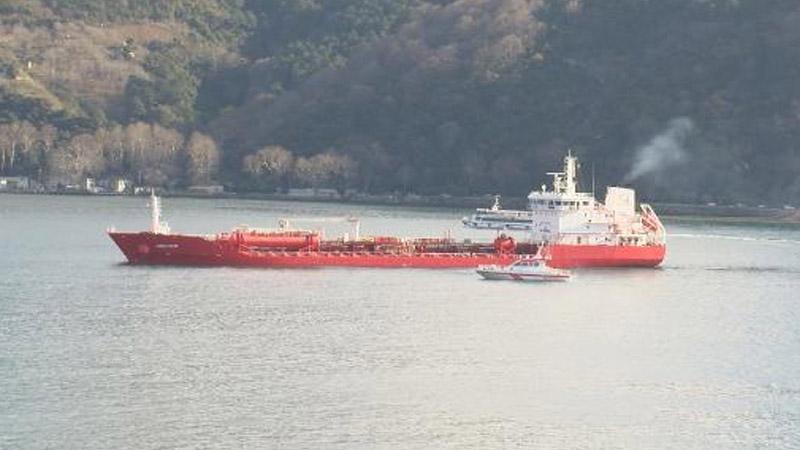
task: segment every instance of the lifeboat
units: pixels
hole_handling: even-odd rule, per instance
[[[506,254],[511,254],[515,253],[517,245],[514,239],[503,234],[496,238],[494,242],[494,247],[497,253]]]

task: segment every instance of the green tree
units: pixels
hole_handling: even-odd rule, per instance
[[[187,49],[178,44],[154,45],[144,64],[151,78],[131,77],[126,87],[125,98],[129,120],[156,122],[168,127],[187,126],[193,123],[195,116],[194,106],[197,95],[199,82],[197,77],[191,72],[191,60]]]

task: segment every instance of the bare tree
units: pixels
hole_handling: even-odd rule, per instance
[[[299,180],[312,187],[317,188],[325,186],[332,186],[341,191],[356,177],[357,171],[357,165],[350,157],[330,152],[326,152],[314,156],[310,158],[302,158],[298,159],[295,165],[295,173]]]
[[[50,124],[46,124],[39,129],[38,140],[40,147],[42,147],[45,153],[49,152],[53,149],[58,138],[59,133],[57,128]]]
[[[11,154],[11,147],[13,147],[13,135],[10,124],[0,124],[0,173],[4,173],[6,169],[8,160]]]
[[[357,178],[358,172],[358,165],[352,158],[347,155],[327,152],[320,155],[328,169],[330,174],[329,176],[333,185],[342,195],[353,182]]]
[[[143,183],[144,173],[146,165],[144,161],[147,148],[150,144],[150,125],[141,122],[128,125],[125,129],[125,146],[128,160],[130,164],[130,168],[139,183]]]
[[[38,131],[36,127],[27,121],[15,123],[13,127],[15,134],[16,146],[12,147],[11,168],[13,169],[14,164],[17,159],[28,157],[28,153],[32,151],[37,137]]]
[[[314,157],[308,158],[302,157],[297,159],[294,168],[294,176],[302,183],[315,189],[321,187],[322,184],[326,182],[328,178],[328,174],[318,158]]]
[[[103,172],[105,165],[102,146],[92,134],[83,134],[74,137],[65,145],[61,146],[55,151],[51,152],[48,156],[48,163],[52,175],[61,181],[76,182],[89,175],[96,175]]]
[[[190,180],[192,184],[208,184],[216,174],[218,169],[220,156],[219,151],[215,142],[212,138],[204,134],[197,132],[193,132],[185,148],[187,159],[187,167]]]
[[[279,184],[286,185],[288,177],[294,167],[295,159],[291,152],[280,146],[268,146],[244,158],[243,170],[247,173],[264,181],[269,186],[274,187]]]
[[[29,153],[31,166],[36,168],[36,175],[38,180],[42,182],[48,174],[48,156],[54,151],[59,134],[59,130],[52,125],[46,124],[39,129],[33,151]]]
[[[173,129],[168,129],[158,125],[151,125],[151,147],[146,161],[145,180],[151,185],[172,185],[177,184],[182,173],[182,168],[180,160],[185,141],[184,136],[179,132]]]
[[[38,131],[35,126],[26,121],[14,122],[7,124],[0,125],[0,172],[7,170],[14,170],[15,163],[22,157],[27,157],[26,153],[30,151],[33,147]]]
[[[126,170],[127,154],[128,149],[126,145],[126,137],[125,130],[119,126],[115,126],[111,128],[99,129],[94,135],[103,148],[103,152],[107,170],[116,174],[122,174]]]
[[[180,166],[179,162],[180,152],[183,147],[184,139],[182,135],[175,130],[164,128],[158,125],[151,125],[139,122],[125,128],[124,144],[131,170],[139,182],[153,186],[161,186],[177,182],[177,178],[180,174]]]

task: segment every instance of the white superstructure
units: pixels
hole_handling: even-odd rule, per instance
[[[578,192],[578,160],[570,152],[564,159],[564,171],[548,173],[553,178],[552,189],[542,186],[541,190],[532,191],[528,196],[528,210],[502,210],[497,197],[492,208],[478,209],[474,215],[463,219],[464,225],[470,228],[493,230],[515,230],[528,232],[532,242],[585,245],[650,245],[663,243],[665,238],[664,227],[650,206],[645,204],[640,205],[641,212],[636,211],[635,191],[629,188],[608,187],[604,203],[598,202],[590,192]]]

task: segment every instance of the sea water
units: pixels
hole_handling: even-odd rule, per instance
[[[484,281],[471,270],[158,268],[129,266],[105,233],[111,225],[120,230],[146,230],[149,220],[145,198],[0,195],[0,449],[153,449],[160,448],[415,449],[448,448],[723,449],[800,448],[800,227],[666,221],[670,234],[667,260],[660,269],[577,270],[569,283],[529,284]],[[281,217],[316,219],[293,222],[297,227],[322,228],[330,235],[349,231],[331,217],[360,216],[362,234],[419,236],[494,237],[459,229],[459,219],[469,211],[235,200],[164,199],[165,216],[175,232],[214,233],[242,225],[273,227]]]

